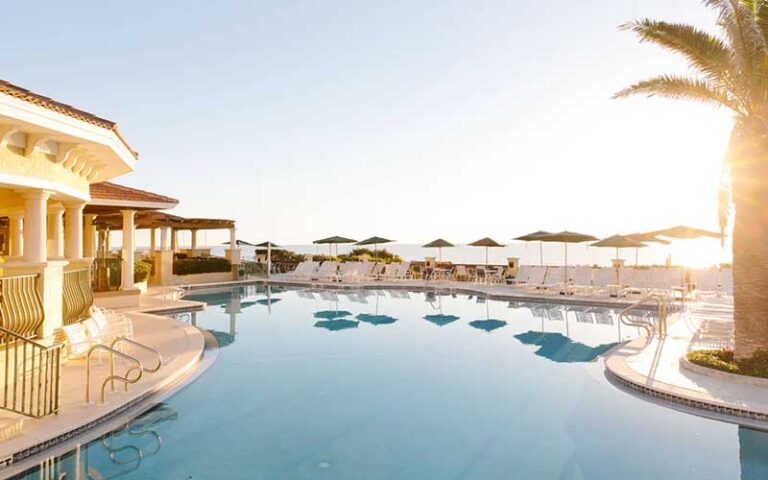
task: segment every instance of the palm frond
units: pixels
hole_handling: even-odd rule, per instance
[[[724,29],[729,39],[729,43],[734,53],[734,58],[745,79],[751,81],[756,71],[764,68],[766,53],[766,39],[758,25],[753,11],[750,7],[754,8],[757,4],[753,2],[744,4],[744,0],[704,0],[704,4],[719,10],[718,22]]]
[[[742,116],[747,114],[736,99],[726,91],[702,79],[672,75],[663,75],[639,82],[616,93],[613,98],[624,98],[636,95],[645,95],[649,97],[658,96],[666,98],[692,100],[719,106],[725,106]]]
[[[707,78],[711,82],[717,82],[726,89],[731,82],[730,74],[732,53],[728,46],[719,38],[695,27],[685,24],[664,22],[650,19],[643,19],[629,22],[621,26],[622,30],[632,31],[640,37],[641,41],[652,42],[662,47],[682,54],[696,70]]]

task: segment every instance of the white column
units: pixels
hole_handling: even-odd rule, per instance
[[[9,255],[12,257],[21,257],[23,254],[23,228],[24,212],[16,212],[9,215],[9,238],[10,242]]]
[[[135,236],[135,210],[122,210],[122,231],[123,235],[122,252],[122,273],[121,277],[123,290],[134,288],[134,274]]]
[[[161,251],[168,251],[169,231],[170,227],[165,227],[165,226],[160,228],[160,239]]]
[[[63,206],[57,204],[52,207],[49,214],[50,218],[50,224],[52,240],[52,251],[48,253],[50,258],[60,259],[64,258],[64,226],[63,219],[65,210]]]
[[[22,195],[25,201],[25,210],[23,236],[24,236],[24,252],[23,257],[26,262],[35,263],[42,263],[47,261],[47,219],[46,215],[48,199],[52,192],[41,190],[37,191],[23,191]]]
[[[236,229],[237,228],[234,227],[230,228],[230,249],[233,249],[231,250],[237,249],[236,234]]]
[[[194,229],[192,230],[191,231],[191,249],[196,251],[197,247],[197,236],[198,230]]]
[[[150,231],[150,255],[153,255],[156,249],[156,228],[151,226]]]
[[[67,259],[79,259],[83,258],[83,213],[84,203],[79,202],[77,203],[65,204],[66,213],[65,218],[65,232],[66,236],[65,253]]]
[[[83,255],[86,257],[96,257],[96,249],[97,241],[95,238],[95,232],[94,221],[97,215],[91,214],[87,214],[83,216]]]
[[[177,252],[178,246],[178,231],[172,228],[170,229],[171,239],[171,249],[174,253]]]

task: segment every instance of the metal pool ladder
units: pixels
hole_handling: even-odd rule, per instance
[[[93,345],[88,351],[86,359],[86,373],[85,402],[90,404],[91,364],[92,353],[100,349],[109,353],[110,371],[109,375],[105,378],[101,385],[100,404],[106,404],[106,386],[111,383],[111,390],[115,392],[115,380],[123,384],[126,392],[128,388],[128,385],[137,383],[143,376],[144,372],[157,372],[162,366],[162,357],[158,351],[145,345],[125,337],[119,337],[112,340],[111,345],[99,344]],[[129,355],[114,348],[119,343],[126,343],[135,346],[152,354],[156,357],[157,361],[155,365],[151,367],[147,367],[139,360],[133,356]],[[133,365],[127,369],[123,375],[117,375],[115,372],[115,355]],[[131,377],[132,372],[136,372],[135,377]]]
[[[643,328],[647,333],[650,338],[656,334],[660,337],[667,337],[668,297],[658,293],[651,293],[621,311],[619,315],[619,321],[628,326]],[[638,308],[642,305],[651,302],[657,303],[657,312],[658,320],[655,325],[652,320],[644,318],[640,320],[629,317],[628,312]]]

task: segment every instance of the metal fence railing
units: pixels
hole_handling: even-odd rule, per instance
[[[93,296],[90,278],[90,270],[86,268],[64,272],[63,281],[63,325],[69,325],[75,323],[87,315],[89,309],[93,303]]]
[[[40,418],[59,411],[60,403],[61,368],[63,344],[56,344],[52,346],[45,346],[0,326],[0,361],[4,362],[0,370],[0,408],[34,418]]]
[[[27,338],[33,337],[44,321],[44,308],[41,296],[37,286],[38,274],[16,276],[0,277],[0,327],[17,335]]]

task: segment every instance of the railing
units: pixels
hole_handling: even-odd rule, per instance
[[[663,295],[656,293],[652,293],[642,298],[623,310],[619,315],[619,319],[624,325],[637,327],[645,329],[649,337],[653,336],[655,333],[660,337],[666,337],[667,333],[668,299]],[[649,320],[641,321],[630,319],[627,313],[635,309],[642,305],[651,301],[657,304],[657,320],[655,323]]]
[[[101,386],[101,393],[100,400],[101,404],[106,403],[106,388],[108,383],[112,383],[112,389],[114,392],[114,380],[123,383],[126,390],[129,384],[135,384],[142,378],[144,369],[140,361],[133,357],[102,344],[98,344],[91,347],[88,352],[86,360],[86,375],[85,402],[90,404],[90,394],[91,360],[93,352],[99,350],[103,350],[108,352],[110,356],[110,372],[109,377],[105,378]],[[121,376],[115,374],[115,356],[119,357],[134,365],[126,370],[125,374]],[[138,372],[135,378],[131,378],[130,375],[134,371]]]
[[[65,271],[63,277],[63,325],[69,325],[75,323],[87,315],[89,309],[93,303],[93,295],[90,282],[90,272],[88,268],[77,270]]]
[[[0,327],[0,337],[4,353],[0,354],[0,359],[4,359],[4,364],[0,370],[2,394],[2,401],[0,408],[34,418],[40,418],[59,411],[60,401],[61,363],[63,345],[59,344],[47,347],[5,328]]]
[[[44,309],[42,299],[37,286],[38,274],[7,277],[0,277],[0,327],[22,337],[29,338],[34,336],[44,320]]]

